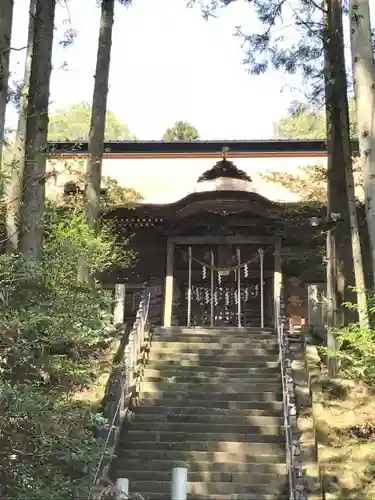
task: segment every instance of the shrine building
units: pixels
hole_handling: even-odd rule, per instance
[[[286,204],[274,201],[260,193],[249,174],[236,166],[236,149],[243,143],[231,144],[229,150],[222,148],[228,143],[176,143],[172,144],[152,143],[145,148],[168,148],[178,156],[178,148],[183,151],[195,148],[201,152],[211,148],[212,165],[197,177],[194,188],[184,196],[172,202],[156,203],[142,202],[132,206],[113,206],[105,210],[104,217],[115,221],[119,238],[136,252],[135,265],[126,269],[116,269],[105,279],[110,283],[121,283],[125,285],[125,320],[131,317],[137,307],[141,288],[146,282],[152,293],[150,320],[155,325],[258,327],[273,327],[283,285],[287,315],[301,325],[309,319],[309,286],[323,282],[322,274],[306,274],[305,270],[283,262],[283,248],[300,245],[301,235],[286,230],[282,214]],[[276,149],[285,148],[286,153],[294,148],[300,156],[327,156],[324,141],[290,141],[267,141],[276,143]],[[123,145],[124,157],[129,153],[129,148],[142,148],[142,143],[136,143],[132,146]],[[106,145],[106,155],[116,155],[116,145]],[[77,157],[77,150],[64,155]],[[59,144],[60,151],[68,146]],[[200,162],[199,153],[194,161]]]

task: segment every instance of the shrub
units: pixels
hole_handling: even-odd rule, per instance
[[[1,392],[0,411],[0,420],[1,424],[0,443],[2,451],[2,478],[0,490],[2,499],[27,500],[71,500],[74,496],[75,490],[81,486],[90,470],[92,462],[99,456],[99,442],[94,439],[90,429],[93,424],[94,415],[87,404],[75,402],[66,397],[53,395],[41,390],[38,384],[21,384],[1,382],[0,387]]]
[[[353,378],[364,381],[371,385],[375,385],[375,330],[372,328],[363,328],[357,323],[351,323],[348,325],[340,328],[335,331],[339,347],[337,351],[331,354],[336,355],[341,363],[341,371],[345,374]],[[368,309],[371,326],[374,324],[375,312],[375,295],[371,294],[368,298]],[[344,303],[345,307],[352,309],[356,309],[358,304],[348,303]]]
[[[74,401],[73,395],[98,377],[98,365],[103,351],[112,339],[109,327],[109,303],[105,293],[96,278],[97,274],[111,267],[116,260],[123,265],[131,264],[131,254],[117,248],[109,227],[96,234],[88,228],[80,209],[58,212],[52,205],[46,213],[46,236],[42,254],[38,262],[26,263],[17,255],[0,255],[0,426],[1,472],[0,497],[5,500],[73,499],[77,486],[82,487],[91,480],[91,466],[96,466],[99,450],[91,431],[97,416],[87,403]],[[79,281],[78,274],[80,262],[88,263],[92,277],[89,283]]]
[[[375,385],[375,331],[371,329],[365,329],[360,327],[360,325],[355,323],[337,330],[337,338],[341,348],[335,353],[341,362],[341,370],[346,374],[353,378],[365,381],[371,385]]]

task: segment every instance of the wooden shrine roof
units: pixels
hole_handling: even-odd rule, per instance
[[[226,216],[250,213],[256,216],[276,221],[278,212],[278,204],[255,192],[237,191],[204,191],[190,194],[176,202],[165,204],[160,204],[140,203],[130,207],[122,205],[109,207],[104,210],[104,216],[107,218],[116,218],[132,220],[136,219],[140,221],[149,222],[164,222],[165,220],[176,221],[199,214],[206,214]]]

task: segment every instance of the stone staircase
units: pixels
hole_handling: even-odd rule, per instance
[[[111,478],[126,477],[130,479],[130,493],[141,493],[146,499],[170,499],[171,471],[174,466],[187,466],[189,499],[244,500],[288,500],[281,382],[276,334],[272,330],[247,328],[191,328],[173,327],[168,329],[158,328],[153,334],[149,361],[142,380],[138,403],[133,419],[124,426],[121,434],[116,458],[112,464]]]

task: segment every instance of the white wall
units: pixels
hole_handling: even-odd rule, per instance
[[[103,159],[103,176],[109,176],[114,178],[123,186],[134,188],[141,193],[145,202],[158,203],[168,203],[180,199],[195,190],[198,177],[206,170],[212,167],[218,160],[210,158],[198,159]],[[291,173],[296,172],[299,166],[310,164],[327,163],[325,158],[294,158],[242,158],[233,160],[236,166],[247,173],[253,180],[254,186],[259,193],[275,201],[292,201],[296,198],[287,190],[276,184],[267,183],[261,179],[260,174],[269,171],[287,172]],[[61,163],[55,161],[55,167],[59,163],[58,168],[59,174],[55,189],[61,189],[64,183],[72,177]]]

